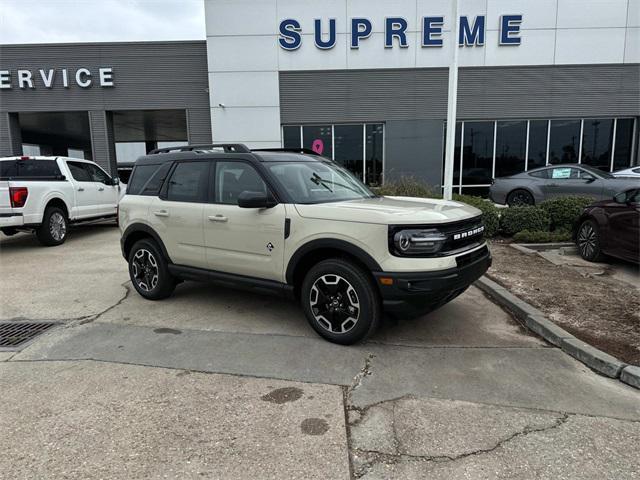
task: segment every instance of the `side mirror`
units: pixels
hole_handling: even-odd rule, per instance
[[[117,177],[113,177],[111,180],[111,185],[116,186],[118,186],[120,182],[119,178]]]
[[[238,197],[237,202],[239,207],[244,208],[270,208],[278,204],[268,194],[261,192],[243,191]]]
[[[591,176],[592,177],[587,177],[586,179],[586,183],[591,183],[595,181],[596,179],[595,177]]]

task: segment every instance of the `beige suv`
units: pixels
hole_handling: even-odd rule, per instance
[[[437,308],[456,297],[487,270],[492,260],[484,239],[480,211],[464,204],[440,200],[377,196],[342,166],[306,150],[250,150],[240,143],[159,149],[137,160],[119,210],[122,252],[128,262],[131,281],[141,296],[153,300],[169,297],[180,280],[199,280],[291,296],[299,300],[312,328],[329,341],[344,344],[356,343],[375,332],[384,311],[397,316],[415,316]]]

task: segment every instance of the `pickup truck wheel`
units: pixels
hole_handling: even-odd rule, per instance
[[[56,246],[62,244],[66,240],[68,227],[67,224],[67,218],[63,210],[57,207],[50,206],[46,209],[44,214],[42,223],[36,230],[36,236],[41,244],[47,246]]]
[[[351,261],[340,259],[329,259],[320,262],[310,269],[303,281],[301,289],[301,303],[307,319],[314,330],[321,336],[331,342],[346,345],[354,344],[367,338],[378,328],[382,315],[381,301],[375,285],[368,273]]]
[[[175,288],[176,284],[175,278],[171,275],[168,269],[166,260],[153,240],[144,239],[135,243],[129,254],[129,270],[130,278],[135,289],[142,297],[152,300],[157,300],[165,298],[171,295]]]

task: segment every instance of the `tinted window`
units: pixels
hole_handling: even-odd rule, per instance
[[[167,200],[183,202],[203,202],[207,179],[207,175],[209,164],[208,162],[182,162],[177,164],[170,178],[167,190]]]
[[[568,163],[577,163],[580,139],[580,120],[551,120],[551,126],[549,148],[549,164]]]
[[[170,168],[172,162],[166,162],[152,174],[151,178],[143,185],[141,190],[140,195],[152,196],[156,196],[159,192]]]
[[[614,171],[618,169],[627,168],[630,164],[633,140],[634,119],[617,119],[614,158]]]
[[[303,147],[314,150],[315,152],[328,158],[332,158],[332,130],[331,125],[327,125],[323,126],[303,126]]]
[[[296,126],[283,126],[283,142],[284,148],[301,148],[300,135],[300,127]]]
[[[464,141],[462,167],[462,185],[467,185],[490,184],[492,177],[494,122],[464,122],[464,133],[463,137]]]
[[[540,170],[528,173],[530,174],[528,175],[538,178],[548,178],[549,172],[548,168],[543,170]]]
[[[80,162],[69,162],[68,160],[67,165],[71,173],[74,180],[78,181],[89,182],[93,181],[88,168],[86,168],[84,163]]]
[[[349,170],[360,179],[362,179],[363,171],[363,156],[364,152],[363,145],[364,140],[363,135],[363,125],[334,125],[335,161]]]
[[[581,163],[589,165],[604,171],[610,171],[611,151],[613,139],[613,119],[584,119],[582,153],[582,158]]]
[[[528,169],[538,168],[546,165],[547,147],[548,120],[533,120],[529,122],[529,141],[528,164]]]
[[[498,121],[497,126],[496,151],[495,177],[509,176],[524,171],[525,167],[526,139],[527,135],[526,131],[527,127],[527,121]]]
[[[102,169],[95,165],[91,164],[86,164],[84,165],[88,172],[90,176],[92,181],[96,182],[105,183],[105,184],[110,182],[110,178]]]
[[[55,160],[29,160],[20,160],[0,161],[0,177],[53,177],[60,176],[61,173]]]
[[[237,204],[237,199],[240,194],[245,191],[267,193],[267,188],[265,183],[255,169],[250,165],[243,162],[223,162],[216,162],[215,185],[215,203],[230,204]]]
[[[155,165],[146,165],[136,166],[133,171],[127,189],[127,194],[131,194],[136,195],[140,194],[143,187],[159,167],[156,163]]]

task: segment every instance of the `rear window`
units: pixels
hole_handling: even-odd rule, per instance
[[[35,178],[33,179],[45,178],[60,179],[62,174],[55,160],[14,160],[0,161],[0,177],[5,178]]]
[[[133,171],[127,187],[127,194],[136,195],[141,195],[154,196],[158,195],[159,191],[171,165],[171,162],[166,162],[162,164],[136,166]]]

